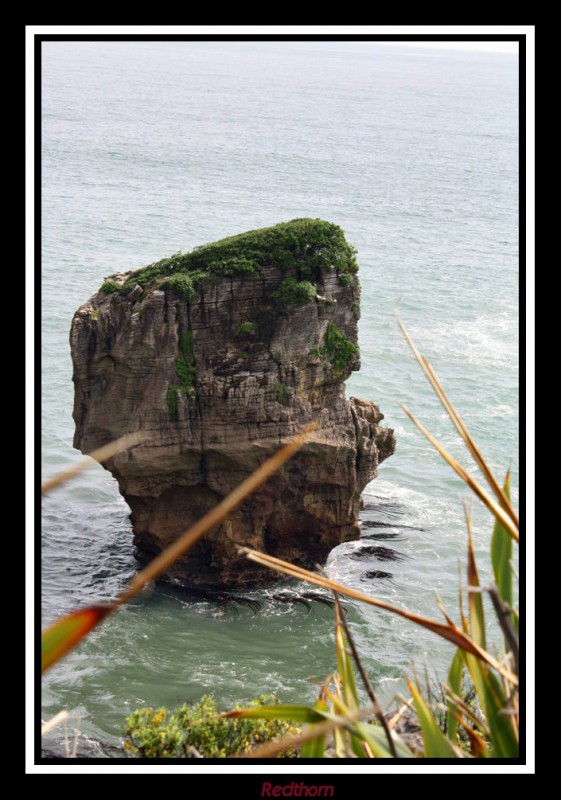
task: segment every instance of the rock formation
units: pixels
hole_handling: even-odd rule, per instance
[[[378,425],[384,416],[370,400],[345,399],[344,379],[360,365],[356,343],[360,293],[354,252],[337,226],[317,220],[297,220],[260,231],[254,231],[166,259],[135,272],[114,274],[74,316],[70,335],[75,387],[75,446],[86,453],[133,430],[146,431],[150,439],[106,463],[130,508],[135,547],[140,558],[151,558],[241,482],[280,445],[313,419],[320,427],[298,455],[171,569],[169,576],[191,587],[238,586],[268,581],[274,576],[237,555],[237,543],[259,549],[308,567],[322,561],[336,544],[359,537],[358,515],[363,487],[375,476],[378,464],[395,450],[394,431]]]

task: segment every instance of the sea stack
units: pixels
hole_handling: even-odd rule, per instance
[[[377,466],[395,450],[394,431],[379,425],[384,416],[370,400],[345,397],[345,379],[360,366],[356,327],[360,314],[360,291],[355,253],[338,226],[320,220],[300,219],[256,231],[252,231],[170,257],[136,271],[111,275],[96,294],[74,314],[70,336],[75,388],[75,446],[85,454],[129,432],[143,430],[149,439],[106,463],[130,509],[137,556],[150,560],[233,489],[281,445],[313,420],[319,427],[299,454],[170,569],[168,576],[191,588],[238,587],[268,582],[275,577],[238,554],[237,545],[245,545],[308,567],[323,561],[334,546],[359,537],[358,516],[363,488],[377,475]]]

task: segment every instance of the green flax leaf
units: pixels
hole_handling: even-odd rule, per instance
[[[42,634],[41,656],[42,660],[42,673],[60,659],[80,641],[111,611],[111,606],[95,605],[71,613],[58,620],[46,629]]]

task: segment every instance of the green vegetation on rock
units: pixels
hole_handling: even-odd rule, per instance
[[[149,708],[135,710],[127,719],[123,732],[125,737],[125,749],[141,758],[186,758],[194,754],[209,758],[226,758],[249,751],[256,745],[278,737],[298,732],[299,728],[288,721],[244,718],[229,718],[220,716],[213,698],[205,694],[198,703],[184,705],[172,711],[164,707],[157,710]],[[274,695],[263,695],[243,707],[257,709],[261,707],[279,705]],[[284,752],[281,757],[295,757],[295,751]],[[237,709],[243,708],[238,704]]]
[[[309,357],[314,358],[322,358],[326,356],[326,352],[327,352],[325,347],[321,347],[319,348],[315,348],[310,350],[308,354]]]
[[[334,369],[341,372],[345,372],[351,368],[359,352],[359,348],[340,331],[334,323],[330,322],[327,328],[325,339],[325,352],[329,358],[331,364]]]
[[[191,361],[187,361],[183,358],[178,358],[176,361],[176,373],[179,383],[178,389],[186,394],[193,387],[196,374],[196,369],[194,363]]]
[[[178,390],[176,386],[169,386],[167,392],[166,397],[166,401],[168,413],[169,418],[175,422],[178,418],[178,401],[177,392]]]
[[[210,275],[226,276],[247,275],[259,275],[263,266],[278,266],[285,272],[294,271],[299,281],[318,278],[322,270],[334,269],[341,280],[345,280],[358,270],[355,249],[347,243],[343,231],[339,226],[317,219],[303,218],[236,235],[196,248],[188,254],[178,253],[135,271],[124,285],[127,290],[138,284],[143,286],[162,276],[172,278],[168,282],[179,294],[189,300],[193,298],[197,284]]]
[[[287,405],[289,398],[290,394],[287,385],[279,381],[275,386],[275,397],[277,402],[281,405]]]
[[[181,297],[189,302],[196,297],[197,293],[193,276],[186,273],[178,273],[171,276],[168,281],[168,285],[172,287]]]
[[[107,280],[102,284],[101,289],[105,294],[109,294],[123,291],[124,287],[124,284],[119,283],[113,280]]]
[[[252,322],[244,322],[237,326],[234,332],[234,336],[238,337],[240,336],[253,335],[256,331],[256,323]]]
[[[284,279],[279,288],[273,293],[272,297],[279,300],[284,305],[302,305],[312,301],[317,297],[317,290],[308,280],[299,281],[293,277],[289,277]]]
[[[175,360],[176,376],[178,380],[178,385],[170,385],[167,391],[166,399],[169,418],[176,422],[178,418],[178,392],[189,396],[193,396],[196,376],[196,367],[194,362],[193,349],[193,334],[190,329],[180,338],[179,347],[181,355]]]
[[[180,339],[180,349],[183,355],[189,360],[193,360],[193,344],[194,340],[192,331],[188,330]]]

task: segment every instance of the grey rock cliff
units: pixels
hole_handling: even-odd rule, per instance
[[[325,341],[334,330],[345,342],[356,343],[360,288],[355,274],[348,285],[341,286],[335,270],[320,270],[313,280],[318,296],[302,304],[283,304],[274,294],[288,274],[273,265],[261,268],[259,275],[209,276],[199,286],[197,296],[187,301],[167,279],[107,294],[101,290],[77,310],[72,323],[71,340],[75,389],[75,446],[86,453],[130,431],[143,430],[151,437],[145,443],[114,458],[106,466],[117,479],[121,493],[130,507],[136,550],[143,558],[151,558],[224,497],[284,442],[313,419],[320,427],[298,455],[170,570],[169,575],[192,587],[238,586],[270,580],[272,576],[238,555],[236,545],[241,543],[311,568],[341,542],[359,538],[358,516],[363,488],[377,474],[377,465],[393,452],[395,445],[393,430],[379,426],[383,416],[371,401],[345,397],[344,379],[359,366],[358,350],[347,346],[346,363],[336,362]],[[112,276],[117,286],[132,280],[129,273]]]

